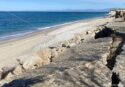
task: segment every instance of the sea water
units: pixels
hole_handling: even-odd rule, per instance
[[[46,29],[51,27],[52,26],[61,24],[70,22],[74,22],[75,21],[89,19],[99,17],[103,17],[107,15],[107,12],[0,12],[0,39],[4,39],[16,36],[19,36],[30,33],[34,31],[36,31],[40,29]]]

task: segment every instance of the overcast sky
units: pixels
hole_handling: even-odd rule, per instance
[[[115,8],[121,8],[125,7],[125,0],[0,0],[0,11],[44,11],[48,10],[46,11],[50,10],[48,11],[55,10],[74,10],[89,9],[100,9]]]

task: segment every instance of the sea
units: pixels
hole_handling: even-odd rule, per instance
[[[0,12],[0,40],[3,40],[8,38],[22,36],[36,31],[50,28],[56,25],[60,25],[61,24],[73,22],[81,20],[91,19],[94,18],[103,17],[107,16],[107,12]]]

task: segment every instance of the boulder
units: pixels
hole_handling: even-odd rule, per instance
[[[96,33],[92,33],[91,36],[93,38],[95,38]]]
[[[8,74],[5,78],[5,80],[10,81],[12,81],[14,76],[11,72],[9,73]]]
[[[107,59],[109,55],[109,53],[104,53],[106,54],[103,54],[101,59],[99,60],[103,63],[102,64],[106,65],[107,63]]]
[[[70,45],[69,41],[64,41],[62,45],[62,47],[69,47]]]
[[[93,69],[94,67],[92,63],[93,62],[87,62],[89,63],[85,63],[85,67],[89,69]]]
[[[75,35],[75,38],[74,36],[73,40],[75,43],[80,43],[81,39],[80,35]]]
[[[1,71],[2,71],[1,78],[1,79],[5,79],[5,77],[9,74],[7,73],[13,72],[13,71],[15,67],[3,67]]]
[[[15,76],[16,75],[19,75],[23,73],[24,71],[22,67],[22,65],[21,67],[20,65],[16,67],[13,72]]]
[[[90,34],[94,32],[95,31],[89,30],[88,33]]]
[[[90,34],[88,33],[90,32],[86,31],[86,35]]]
[[[76,45],[76,43],[70,43],[70,47],[72,47]]]
[[[40,50],[37,52],[37,54],[40,58],[44,59],[47,58],[51,58],[51,49],[47,48],[46,49]]]
[[[23,64],[23,68],[26,70],[33,69],[44,64],[46,60],[44,60],[37,55],[33,54],[35,55],[32,55],[28,56],[29,58],[25,60]],[[47,58],[46,57],[46,59],[47,59]]]
[[[58,56],[58,51],[57,53],[56,49],[52,49],[51,54],[52,59],[53,58],[57,58]]]
[[[116,13],[116,11],[110,11],[109,14],[110,17],[115,17]]]

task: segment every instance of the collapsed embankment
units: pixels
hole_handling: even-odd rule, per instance
[[[125,34],[124,33],[116,32],[118,31],[113,31],[112,29],[105,27],[105,29],[99,32],[95,37],[97,40],[97,38],[106,37],[110,37],[108,36],[112,37],[112,42],[110,46],[109,51],[107,58],[107,62],[106,66],[112,71],[112,78],[111,76],[112,87],[118,87],[119,84],[121,80],[120,81],[119,74],[121,74],[116,71],[113,71],[113,70],[115,66],[117,61],[116,62],[117,56],[119,56],[122,51],[123,45],[124,47]],[[123,66],[121,66],[120,64],[118,65],[117,66],[125,67]]]
[[[56,58],[54,56],[48,57],[50,62],[52,62],[53,63],[47,66],[56,66],[58,68],[60,66],[61,71],[58,72],[56,69],[56,71],[52,70],[52,72],[47,74],[42,73],[43,68],[34,70],[35,71],[37,71],[35,73],[31,72],[29,72],[33,74],[30,76],[27,74],[24,76],[25,78],[18,79],[13,81],[9,84],[8,84],[3,87],[9,87],[19,86],[26,85],[23,87],[29,87],[27,86],[31,85],[31,87],[55,87],[61,85],[59,86],[69,87],[67,86],[75,87],[71,84],[73,84],[76,86],[80,86],[80,87],[84,86],[88,87],[93,86],[106,86],[110,87],[110,86],[114,87],[118,87],[118,85],[124,80],[119,77],[120,76],[122,75],[113,69],[117,66],[115,65],[123,67],[125,66],[118,65],[116,59],[117,61],[117,58],[121,53],[124,43],[124,35],[123,31],[122,33],[107,27],[103,26],[102,25],[101,29],[99,28],[92,33],[85,32],[88,36],[90,38],[86,40],[85,37],[83,38],[80,36],[77,36],[77,41],[75,39],[75,43],[77,42],[77,43],[74,47],[70,46],[72,43],[69,44],[70,41],[66,41],[65,43],[61,44],[61,47],[64,49],[71,50],[71,52],[67,51],[66,52],[57,63],[52,59]],[[63,70],[61,67],[63,67],[66,66],[66,69]],[[49,67],[45,68],[50,71],[51,71]],[[50,49],[55,49],[55,47],[50,47]],[[25,79],[28,77],[28,78],[33,77],[35,77],[30,79]],[[75,63],[77,60],[81,60],[77,62],[79,63]],[[32,81],[29,83],[27,83],[27,81]],[[76,51],[78,50],[77,54],[76,55]],[[53,65],[55,62],[56,64],[57,65]],[[69,81],[69,79],[71,80],[73,81]],[[73,82],[76,81],[77,83]],[[73,39],[70,40],[73,41]],[[67,60],[67,61],[63,61],[65,60]],[[69,61],[72,60],[72,62]],[[36,78],[37,80],[37,81],[35,80]],[[30,84],[34,83],[33,84],[33,85]],[[62,66],[60,65],[63,64]],[[38,75],[36,74],[39,73]],[[68,67],[69,65],[69,69]],[[80,74],[80,78],[79,76]],[[81,77],[82,75],[82,79]]]
[[[49,64],[54,61],[52,60],[56,58],[60,56],[59,55],[68,49],[79,44],[85,40],[89,38],[94,37],[95,33],[99,31],[99,30],[96,26],[95,29],[94,29],[90,31],[85,31],[87,32],[83,31],[84,32],[79,31],[79,33],[75,34],[73,37],[68,40],[66,40],[58,44],[59,45],[50,46],[47,48],[43,50],[41,48],[33,51],[32,54],[28,55],[30,54],[27,55],[27,54],[23,56],[20,57],[22,58],[17,58],[17,60],[18,66],[14,67],[8,67],[2,68],[0,73],[1,83],[3,83],[3,81],[7,82],[12,80],[11,78],[15,77],[14,76],[23,74],[23,73],[32,69],[35,69],[44,65]],[[82,30],[81,28],[80,30]],[[71,32],[73,32],[72,30]]]

